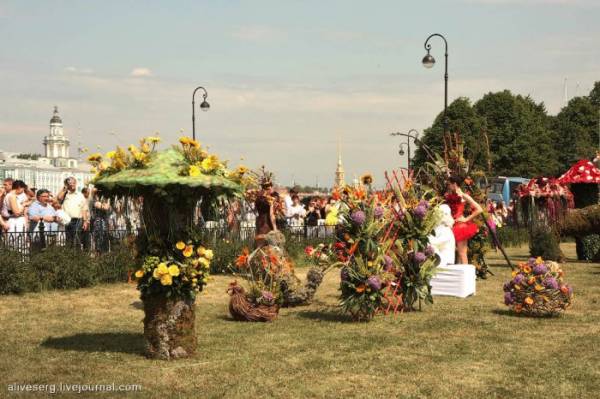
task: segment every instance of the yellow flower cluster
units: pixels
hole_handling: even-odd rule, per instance
[[[134,273],[139,282],[138,287],[142,292],[155,282],[159,282],[161,286],[168,287],[172,286],[180,290],[183,288],[193,292],[199,292],[203,286],[207,284],[211,260],[213,259],[214,255],[213,251],[202,246],[194,247],[193,244],[180,241],[175,245],[176,249],[181,252],[179,256],[160,259],[157,257],[150,256],[145,259],[144,265]]]
[[[132,144],[128,148],[129,153],[122,148],[117,146],[115,150],[107,152],[104,157],[98,153],[90,155],[87,160],[93,167],[92,171],[98,175],[109,173],[114,173],[130,167],[139,168],[145,167],[150,159],[150,155],[154,152],[156,144],[161,141],[159,137],[152,136],[140,139],[140,148]],[[109,162],[104,161],[105,158]]]
[[[221,162],[216,155],[209,155],[207,151],[203,148],[199,142],[189,137],[183,136],[179,140],[182,146],[181,151],[188,165],[187,167],[181,170],[180,174],[195,177],[199,176],[202,174],[213,174],[217,172],[225,170],[225,163]]]

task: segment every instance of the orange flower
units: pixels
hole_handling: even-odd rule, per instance
[[[241,267],[243,267],[247,265],[248,260],[249,250],[248,248],[244,248],[241,255],[236,259],[236,266]]]
[[[357,287],[356,286],[356,291],[357,293],[361,293],[365,291],[366,287],[364,284],[362,284]]]
[[[278,264],[279,262],[279,260],[277,256],[271,253],[270,255],[269,253],[269,261],[273,264]]]
[[[527,280],[528,285],[532,285],[534,284],[536,280],[535,281],[535,277],[530,277],[528,281]]]
[[[526,297],[524,301],[525,303],[526,304],[530,306],[531,305],[535,302],[534,301],[531,297]]]
[[[185,258],[186,257],[190,257],[193,253],[193,246],[188,244],[182,252]]]
[[[535,286],[535,291],[539,291],[538,292],[543,290],[545,288],[541,285],[537,284]]]
[[[515,305],[514,309],[516,313],[520,313],[521,312],[523,307],[521,306],[523,305],[518,304],[516,305]]]
[[[528,274],[531,273],[532,270],[530,266],[529,265],[525,265],[523,268],[523,271]]]
[[[340,194],[337,190],[332,193],[332,198],[336,201],[340,199],[341,198]]]
[[[569,290],[567,286],[562,286],[560,289],[560,291],[564,294],[568,294]]]

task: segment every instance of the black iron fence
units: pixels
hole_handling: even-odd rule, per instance
[[[6,232],[0,234],[0,249],[6,249],[19,252],[24,255],[29,255],[32,251],[41,250],[49,246],[73,246],[88,251],[100,253],[110,252],[112,248],[119,244],[128,237],[136,237],[140,232],[136,229],[114,229],[110,228],[92,229],[88,231],[79,230],[74,232],[62,230],[48,230],[41,223],[34,231]],[[244,224],[232,227],[218,223],[208,223],[202,229],[206,244],[210,245],[223,240],[250,246],[254,243],[256,232],[255,226],[248,224]],[[289,240],[299,241],[331,238],[335,232],[335,226],[329,225],[321,225],[315,226],[286,224],[279,227]]]

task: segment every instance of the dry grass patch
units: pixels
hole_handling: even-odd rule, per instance
[[[492,270],[496,275],[478,283],[476,296],[465,299],[437,297],[434,304],[420,312],[377,318],[369,324],[351,322],[337,310],[339,276],[336,270],[328,274],[312,305],[293,309],[283,309],[277,322],[265,324],[240,323],[229,320],[226,289],[231,277],[219,275],[199,298],[197,312],[198,354],[196,358],[173,362],[147,360],[142,355],[142,314],[134,285],[117,284],[64,292],[48,292],[0,298],[0,352],[1,398],[6,392],[6,383],[89,383],[143,384],[142,394],[117,393],[103,396],[156,398],[171,397],[209,398],[234,397],[340,397],[473,398],[596,397],[600,387],[600,324],[599,293],[600,265],[569,262],[564,268],[576,294],[574,305],[563,317],[552,319],[531,319],[509,315],[502,302],[502,283],[509,278],[509,269],[492,253]],[[510,249],[511,256],[526,257],[526,248]],[[564,248],[568,255],[574,256],[573,245]]]

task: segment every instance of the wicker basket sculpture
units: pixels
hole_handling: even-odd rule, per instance
[[[234,280],[230,285],[227,291],[231,297],[230,299],[229,308],[230,313],[233,318],[238,321],[265,322],[271,321],[277,318],[279,310],[279,306],[276,304],[270,306],[262,304],[255,304],[249,300],[243,287],[239,285]]]

